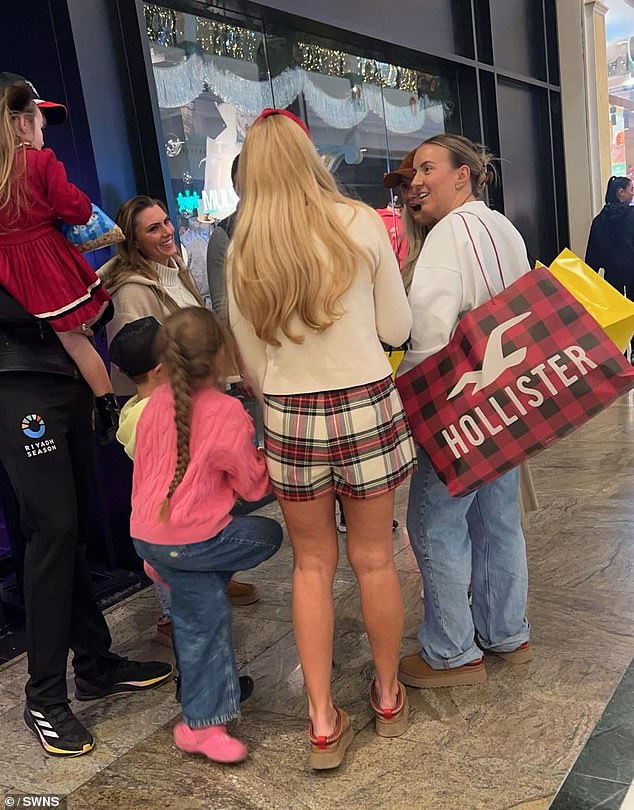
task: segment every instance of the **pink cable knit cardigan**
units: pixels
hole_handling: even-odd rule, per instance
[[[253,445],[254,428],[251,420],[238,400],[212,388],[204,388],[194,393],[192,400],[190,452],[190,461],[184,478],[172,497],[168,519],[162,522],[159,517],[160,506],[166,495],[176,467],[176,434],[173,393],[168,385],[162,385],[154,393],[139,420],[137,429],[132,498],[131,535],[136,539],[157,544],[185,544],[199,542],[213,537],[231,522],[230,512],[237,497],[252,501],[262,498],[270,488],[264,457]]]

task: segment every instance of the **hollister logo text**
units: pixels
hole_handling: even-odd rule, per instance
[[[443,436],[456,459],[460,459],[469,452],[472,447],[479,447],[490,437],[495,436],[528,414],[530,409],[540,408],[546,400],[568,388],[597,366],[581,346],[572,345],[548,358],[517,378],[513,383],[500,388],[499,392],[488,397],[484,405],[474,407],[442,431]],[[528,349],[522,348],[505,357],[502,353],[501,336],[511,322],[507,321],[491,333],[486,349],[482,372],[466,372],[447,398],[452,398],[470,383],[474,383],[472,394],[493,383],[506,369],[523,362]],[[494,347],[489,368],[487,363],[494,338]],[[530,312],[511,320],[516,323],[525,318]]]

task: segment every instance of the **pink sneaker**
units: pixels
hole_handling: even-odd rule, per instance
[[[189,753],[198,753],[216,762],[223,763],[238,763],[246,759],[248,753],[246,745],[228,734],[225,725],[219,725],[192,729],[183,722],[178,722],[174,728],[174,742],[179,749]]]

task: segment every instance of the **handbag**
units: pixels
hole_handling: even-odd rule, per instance
[[[436,472],[454,496],[467,494],[490,482],[566,436],[634,387],[634,370],[591,315],[545,266],[530,271],[485,303],[463,315],[448,345],[395,380],[413,435],[427,453]],[[488,288],[488,280],[476,250],[477,261]],[[504,285],[503,270],[498,259],[498,269]],[[494,245],[493,239],[484,222],[480,221]]]
[[[119,226],[103,211],[96,205],[92,203],[92,214],[86,225],[71,225],[61,222],[60,229],[62,233],[81,253],[85,253],[115,244],[124,241],[125,237]]]
[[[549,267],[550,271],[585,308],[599,324],[621,352],[625,352],[634,332],[634,302],[628,299],[571,251],[565,248]]]

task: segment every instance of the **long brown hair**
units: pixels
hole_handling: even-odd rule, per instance
[[[26,171],[26,151],[22,149],[22,160],[16,161],[16,149],[19,143],[14,126],[14,121],[17,116],[24,115],[33,120],[37,109],[31,89],[24,82],[17,82],[4,88],[0,93],[0,209],[4,209],[11,201],[15,209],[16,220],[22,208],[26,203],[26,189],[22,179]]]
[[[169,513],[170,500],[184,477],[190,461],[190,441],[192,396],[195,390],[205,384],[221,386],[231,354],[232,342],[226,329],[211,311],[197,307],[185,307],[170,315],[163,325],[157,337],[157,351],[174,396],[177,455],[175,471],[166,496],[160,507],[160,520],[166,520]]]
[[[117,245],[117,255],[109,265],[102,278],[106,290],[113,290],[135,275],[141,275],[155,282],[161,294],[162,302],[167,309],[175,309],[170,304],[171,300],[160,284],[159,277],[151,262],[140,250],[136,233],[137,218],[142,211],[157,205],[167,214],[166,205],[160,200],[144,195],[139,195],[128,200],[119,209],[115,218],[126,239]],[[193,295],[200,306],[205,306],[202,298],[182,260],[177,256],[175,260],[178,267],[178,276],[184,287]]]
[[[230,253],[231,283],[237,305],[260,339],[273,346],[280,346],[280,333],[295,343],[302,343],[304,338],[292,321],[321,333],[345,313],[340,300],[352,284],[360,262],[365,261],[371,273],[369,258],[363,248],[351,238],[335,204],[342,203],[349,208],[351,220],[363,205],[342,195],[306,133],[294,122],[281,114],[259,119],[250,127],[240,154],[238,177],[241,200]]]

